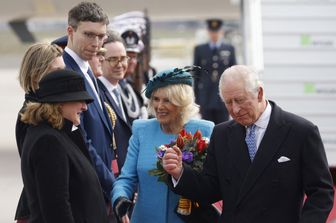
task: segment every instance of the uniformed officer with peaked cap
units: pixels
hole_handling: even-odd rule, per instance
[[[218,90],[219,78],[226,68],[236,64],[235,51],[233,46],[223,42],[222,38],[223,32],[222,27],[223,23],[221,19],[209,19],[206,21],[210,42],[196,46],[194,52],[194,65],[203,67],[203,69],[195,73],[195,81],[194,85],[196,101],[200,106],[200,111],[203,119],[210,120],[217,124],[218,123],[228,120],[229,116],[227,111],[219,96]]]

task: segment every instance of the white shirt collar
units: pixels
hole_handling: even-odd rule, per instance
[[[77,130],[79,128],[77,126],[73,125],[71,130],[72,132]]]
[[[268,125],[270,119],[272,108],[269,102],[267,100],[267,104],[266,108],[259,118],[254,124],[258,127],[261,128],[266,129]]]
[[[82,59],[71,49],[67,47],[63,50],[66,52],[72,57],[80,68],[83,73],[87,73],[89,66],[89,65],[88,61],[86,61]]]
[[[110,81],[103,76],[99,76],[101,77],[98,77],[101,82],[102,82],[109,92],[112,92],[114,89],[118,87],[118,83],[117,85],[113,85]]]
[[[216,42],[210,42],[210,48],[214,49],[213,48],[215,47],[218,48],[221,46],[222,42],[223,41],[219,40]]]

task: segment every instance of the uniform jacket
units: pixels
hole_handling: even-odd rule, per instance
[[[236,64],[236,61],[234,47],[231,45],[222,43],[218,49],[214,51],[210,47],[209,43],[207,43],[196,46],[194,52],[194,65],[202,67],[202,70],[195,73],[194,84],[196,103],[200,105],[202,109],[209,109],[224,110],[226,113],[226,109],[221,100],[218,93],[218,89],[219,79],[224,70],[231,66]]]
[[[166,134],[162,132],[159,122],[155,119],[147,120],[135,120],[132,127],[133,134],[130,140],[126,161],[122,170],[114,185],[112,193],[113,204],[118,197],[123,196],[131,199],[137,188],[138,192],[138,197],[132,214],[131,223],[182,223],[182,220],[176,215],[175,210],[180,196],[175,194],[163,183],[157,181],[157,177],[149,175],[148,171],[156,167],[157,155],[155,149],[161,145],[169,143],[173,140],[176,140],[177,135],[173,134]],[[199,129],[205,137],[209,137],[213,127],[213,123],[208,121],[198,120],[190,120],[185,126],[186,131],[193,134]]]
[[[121,97],[126,109],[125,108],[125,113],[127,117],[127,118],[130,122],[132,124],[134,120],[139,119],[145,119],[141,117],[143,112],[141,109],[143,107],[144,103],[143,99],[139,93],[134,90],[132,86],[127,79],[123,79],[119,81],[119,87],[120,85],[122,92],[120,93],[126,97],[124,98],[123,96]]]
[[[191,169],[186,166],[178,184],[174,191],[194,199],[199,199],[205,202],[212,202],[223,198],[224,208],[220,222],[227,223],[309,223],[325,223],[333,204],[333,186],[323,145],[317,127],[305,119],[284,111],[271,101],[272,111],[269,123],[252,164],[249,158],[248,151],[245,141],[245,128],[233,120],[217,125],[212,134],[203,173],[197,177],[192,173]],[[308,195],[304,203],[304,194]]]
[[[33,223],[37,222],[51,223],[53,222],[72,223],[87,222],[85,223],[108,222],[104,199],[98,178],[90,160],[90,158],[81,134],[78,130],[71,132],[72,124],[70,121],[66,121],[65,125],[61,130],[53,129],[46,121],[36,126],[31,126],[27,129],[27,133],[23,144],[23,148],[21,160],[21,168],[23,180],[29,203],[30,215],[29,222]]]
[[[100,91],[103,96],[105,102],[106,102],[112,107],[116,114],[117,118],[116,124],[114,128],[114,135],[116,140],[118,160],[118,165],[119,169],[121,169],[125,161],[126,155],[127,154],[128,142],[130,138],[132,133],[131,130],[131,125],[129,121],[128,120],[124,120],[123,116],[111,95],[108,90],[102,82],[98,79],[98,83],[100,90]],[[124,110],[126,114],[126,109],[124,109]],[[125,113],[126,117],[127,119],[127,113],[126,115]]]
[[[87,105],[88,107],[87,111],[83,112],[81,116],[81,126],[84,138],[95,166],[97,173],[103,188],[106,194],[110,194],[112,187],[114,179],[111,169],[111,165],[114,155],[112,145],[112,136],[113,130],[105,108],[106,107],[101,108],[96,96],[93,91],[90,85],[87,81],[85,77],[80,68],[72,57],[66,52],[64,52],[63,57],[65,64],[67,69],[73,70],[79,73],[79,75],[83,75],[85,81],[85,85],[86,89],[90,96],[94,98],[94,102]]]

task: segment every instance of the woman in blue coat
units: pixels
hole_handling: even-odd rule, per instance
[[[173,193],[169,189],[164,183],[158,182],[157,177],[149,174],[149,170],[156,168],[157,155],[155,149],[161,145],[167,144],[176,139],[178,134],[183,128],[188,132],[194,133],[199,129],[202,135],[209,138],[213,128],[214,124],[208,121],[191,119],[200,110],[194,101],[194,95],[192,87],[192,77],[188,69],[172,69],[158,73],[148,84],[146,90],[146,97],[149,98],[149,112],[153,114],[156,118],[147,120],[136,120],[133,124],[132,130],[133,134],[129,142],[129,147],[125,163],[122,169],[121,174],[113,186],[113,190],[111,194],[115,212],[120,221],[124,222],[128,222],[127,211],[131,204],[132,195],[137,191],[138,195],[132,215],[131,220],[132,223],[146,222],[147,223],[179,223],[184,221],[175,212],[180,196]]]

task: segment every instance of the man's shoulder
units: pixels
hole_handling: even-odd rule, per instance
[[[233,120],[229,120],[218,124],[214,127],[214,131],[218,132],[219,131],[221,132],[226,131],[230,128],[238,125],[240,126],[241,125],[237,123],[237,122]]]
[[[233,45],[229,43],[224,43],[224,41],[221,45],[222,50],[223,49],[226,49],[232,51],[230,50],[234,50],[234,46]]]
[[[203,44],[199,44],[195,46],[195,49],[196,51],[203,50],[209,47],[209,44],[207,43],[201,43]]]
[[[315,126],[312,122],[303,117],[288,111],[284,110],[274,103],[275,102],[270,101],[270,102],[272,105],[272,110],[271,119],[272,117],[272,116],[280,122],[284,122],[282,123],[287,124],[297,127],[304,127],[311,126],[311,127]]]
[[[285,123],[291,125],[296,128],[301,128],[314,127],[315,125],[309,120],[303,117],[293,113],[286,111],[282,111],[282,116]]]

